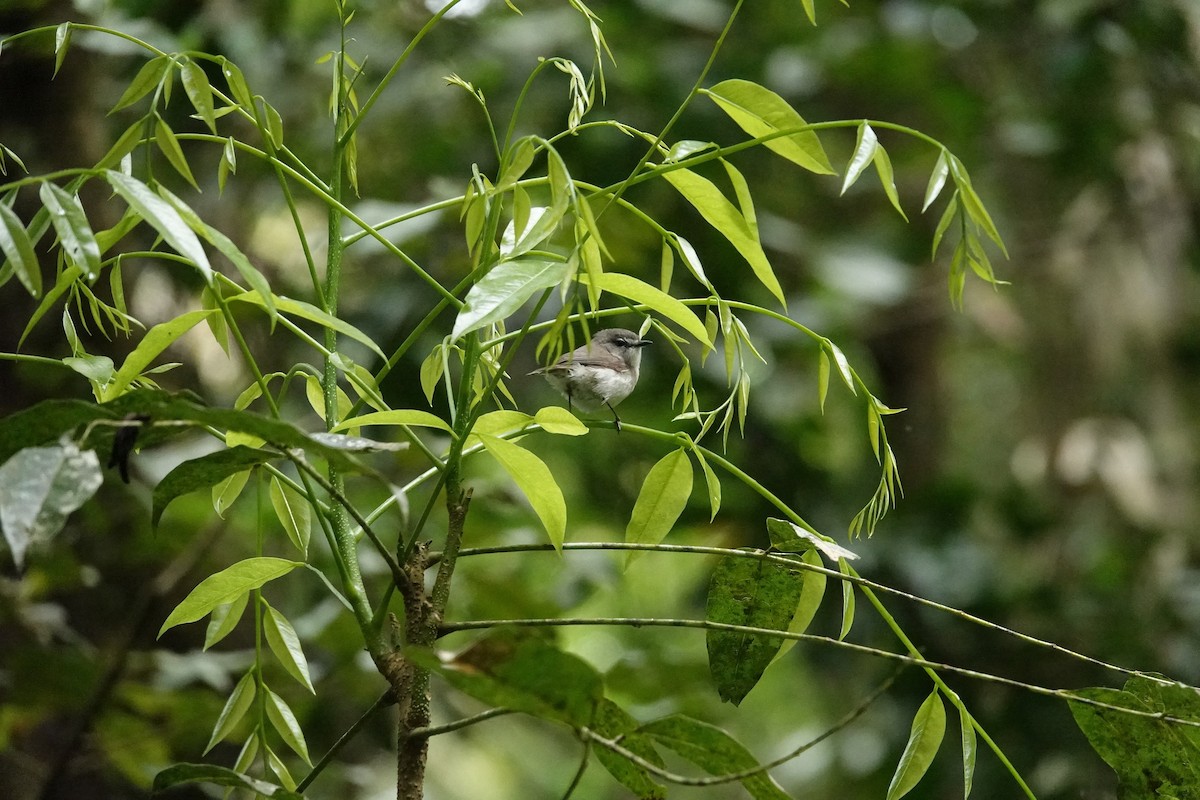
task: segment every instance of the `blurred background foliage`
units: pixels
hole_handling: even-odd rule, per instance
[[[795,0],[758,0],[745,8],[708,81],[745,77],[781,93],[810,121],[869,117],[906,124],[940,139],[965,162],[1007,241],[1012,260],[995,264],[1012,285],[996,291],[970,282],[962,314],[947,301],[945,264],[927,255],[938,209],[917,213],[936,151],[882,130],[911,224],[899,219],[870,175],[839,198],[840,179],[808,176],[757,150],[735,158],[754,189],[764,240],[789,298],[789,315],[836,340],[885,403],[906,409],[889,427],[908,494],[871,539],[853,542],[862,574],[1109,661],[1200,684],[1196,404],[1200,399],[1197,226],[1200,216],[1200,10],[1192,0],[852,0],[849,7],[817,0],[819,27],[810,28]],[[251,492],[221,521],[202,496],[172,506],[157,537],[148,530],[149,487],[183,454],[177,447],[139,455],[131,487],[110,482],[20,578],[6,560],[0,580],[0,797],[49,797],[140,797],[157,769],[174,760],[198,760],[214,720],[254,641],[246,629],[204,654],[200,625],[153,637],[164,615],[202,576],[252,552],[258,508]],[[563,55],[590,64],[588,30],[562,0],[527,0],[517,16],[498,0],[466,0],[422,45],[360,132],[360,214],[373,221],[463,192],[475,162],[485,174],[496,168],[481,112],[466,93],[442,80],[453,72],[481,88],[501,127],[538,56]],[[562,641],[607,673],[610,692],[644,720],[679,708],[727,727],[765,761],[818,734],[892,672],[888,663],[802,645],[773,667],[739,709],[720,704],[707,680],[702,637],[684,630],[565,630]],[[288,145],[323,169],[330,65],[318,59],[338,45],[328,0],[28,1],[0,5],[0,32],[74,19],[124,28],[165,49],[225,53],[283,115]],[[744,439],[730,438],[729,457],[839,540],[878,479],[856,399],[835,385],[823,416],[817,405],[815,349],[779,325],[747,319],[762,354]],[[623,577],[616,558],[580,554],[466,558],[451,611],[453,618],[608,614],[698,616],[712,563],[700,557],[643,556]],[[55,81],[51,37],[0,54],[0,137],[35,173],[95,163],[130,120],[106,113],[142,62],[114,40],[78,33]],[[731,8],[722,0],[596,0],[616,65],[607,65],[607,102],[594,113],[656,132],[688,92]],[[430,798],[557,798],[575,769],[581,748],[540,722],[507,717],[432,741]],[[1075,727],[1064,704],[1005,687],[955,678],[951,682],[1042,798],[1115,797],[1115,780]],[[300,576],[271,586],[268,599],[291,616],[313,664],[317,698],[284,688],[320,754],[382,691],[349,619],[316,581]],[[795,796],[882,797],[928,682],[911,670],[853,726],[775,773]],[[281,295],[304,296],[308,273],[271,174],[246,158],[222,194],[215,185],[217,150],[199,145],[188,151],[204,193],[182,196],[251,255]],[[541,446],[571,502],[570,540],[619,539],[641,479],[662,448],[599,430],[583,441]],[[1124,681],[1088,665],[892,600],[889,607],[928,657],[1059,689]],[[382,251],[362,242],[349,250],[342,313],[389,350],[430,307],[432,294]],[[436,0],[358,2],[349,50],[374,82],[439,4]],[[379,714],[310,796],[393,797],[392,720]],[[666,185],[638,185],[628,198],[690,238],[725,296],[747,292],[746,266]],[[712,525],[700,494],[669,542],[764,546],[767,509],[759,498],[727,482],[723,512]],[[535,521],[506,479],[478,464],[468,544],[538,540]],[[213,402],[230,403],[249,376],[202,335],[189,335],[164,386],[199,386]],[[451,283],[467,262],[456,210],[388,230],[422,264]],[[126,265],[126,290],[135,316],[150,325],[194,305],[197,287],[160,263]],[[562,141],[573,177],[602,185],[623,179],[645,144],[605,129]],[[89,396],[78,375],[0,362],[0,412],[10,413],[49,396]],[[622,418],[670,428],[669,392],[677,366],[658,348]],[[622,269],[657,283],[658,241],[617,211],[601,223]],[[527,100],[516,132],[551,135],[564,127],[569,102],[562,76],[546,70]],[[686,112],[673,137],[732,143],[741,133],[701,99]],[[961,771],[953,725],[938,762],[912,797],[960,797]],[[414,375],[441,330],[383,385],[393,407],[427,407]],[[0,340],[12,352],[34,303],[12,282],[3,288]],[[255,345],[272,370],[318,356],[258,326]],[[1018,791],[989,754],[981,752],[973,797],[1012,798]],[[25,342],[24,352],[68,355],[51,313]],[[526,411],[557,400],[540,380],[513,378],[513,391]],[[844,165],[854,145],[853,128],[823,138],[834,164]],[[435,713],[442,721],[478,710],[471,700],[445,692]],[[594,766],[578,797],[625,796]],[[833,588],[813,631],[837,635],[837,594]],[[853,639],[891,645],[862,608]],[[116,355],[131,344],[91,336],[89,349]],[[707,374],[711,402],[724,396],[717,358]],[[109,224],[102,195],[89,197],[93,225]],[[671,795],[737,798],[743,790],[727,787]],[[535,365],[531,345],[511,372],[521,376]],[[301,205],[323,236],[322,208]],[[201,129],[180,110],[175,130]],[[236,754],[220,746],[209,756],[230,764]],[[388,463],[401,476],[417,465]]]

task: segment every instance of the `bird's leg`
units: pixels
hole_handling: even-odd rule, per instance
[[[621,422],[617,413],[610,403],[609,405],[606,401],[605,405],[609,408],[613,415],[614,419],[615,426],[618,433],[621,431]]]

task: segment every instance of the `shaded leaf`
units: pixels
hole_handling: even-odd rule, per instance
[[[98,458],[93,450],[81,451],[73,441],[65,440],[56,446],[27,448],[18,451],[0,465],[0,524],[18,570],[22,568],[26,552],[32,544],[48,542],[61,530],[68,516],[91,498],[103,481]]]
[[[478,642],[448,661],[442,661],[429,651],[413,651],[412,658],[418,665],[435,670],[457,689],[494,707],[507,707],[539,718],[562,721],[572,725],[590,725],[603,695],[602,677],[588,663],[539,639],[501,631]]]
[[[173,131],[162,118],[156,116],[155,133],[155,142],[168,161],[178,174],[182,177],[194,188],[199,192],[199,188],[177,138]]]
[[[173,765],[161,771],[155,776],[152,789],[155,794],[177,786],[194,783],[204,783],[227,787],[247,790],[263,796],[280,800],[302,800],[300,795],[286,790],[282,787],[229,768],[216,765],[183,763]],[[252,737],[251,741],[258,741]]]
[[[242,445],[238,445],[183,462],[170,471],[154,488],[152,496],[152,526],[157,527],[165,508],[177,497],[202,489],[213,487],[230,477],[242,473],[248,474],[247,469],[278,457],[277,454]]]
[[[263,629],[270,649],[290,675],[315,695],[315,690],[312,684],[308,664],[299,639],[293,627],[286,617],[268,604],[264,599],[263,603],[267,612],[263,619]]]
[[[898,800],[914,788],[926,772],[937,754],[945,731],[945,709],[936,687],[922,704],[914,718],[910,732],[910,737],[888,789],[887,800]]]
[[[640,732],[713,775],[724,775],[752,769],[760,765],[745,747],[719,728],[682,715],[673,715],[642,725]],[[763,772],[742,779],[741,783],[755,800],[789,800],[789,797],[767,773]]]
[[[183,62],[180,67],[181,78],[185,92],[197,113],[212,133],[216,133],[216,119],[214,110],[212,89],[204,69],[194,61],[189,59]]]
[[[193,589],[183,601],[179,603],[164,622],[158,633],[158,638],[170,628],[199,620],[218,606],[233,602],[242,594],[260,587],[266,583],[284,575],[304,563],[271,557],[253,557],[236,563],[205,579]]]
[[[131,176],[110,170],[105,170],[104,177],[118,194],[169,243],[175,251],[192,262],[202,274],[206,284],[211,284],[213,278],[211,265],[197,236],[172,205],[162,199],[145,184]]]
[[[85,214],[76,197],[51,182],[42,182],[39,191],[40,198],[50,214],[50,219],[63,249],[71,263],[80,266],[88,280],[93,282],[100,274],[100,250]]]
[[[41,296],[42,288],[42,277],[39,264],[30,239],[18,216],[4,202],[0,201],[0,249],[22,284],[31,295],[36,298]]]
[[[719,561],[713,573],[707,596],[706,620],[714,622],[783,631],[788,629],[802,595],[805,574],[769,560],[726,556]],[[779,650],[783,639],[740,631],[706,630],[706,640],[710,672],[721,699],[738,705],[756,684]]]
[[[207,628],[203,649],[207,650],[218,643],[234,630],[246,608],[250,594],[248,592],[241,595],[230,603],[219,605],[212,612],[210,622]]]
[[[311,533],[312,517],[312,509],[307,498],[282,481],[276,476],[272,476],[269,493],[272,506],[286,534],[301,554],[306,556]]]
[[[113,376],[112,381],[103,389],[103,400],[111,400],[125,391],[135,380],[139,378],[154,359],[164,350],[194,326],[215,312],[210,309],[188,312],[155,326],[148,330],[133,352],[128,355],[120,368]]]
[[[212,734],[204,752],[208,752],[217,744],[230,735],[252,704],[257,691],[257,686],[253,670],[246,672],[236,685],[218,718]]]
[[[656,766],[665,767],[665,763],[648,736],[637,732],[639,722],[619,706],[607,698],[603,698],[598,706],[591,727],[594,732],[607,739],[619,741],[620,746]],[[621,754],[600,745],[594,751],[598,761],[614,778],[631,791],[641,800],[666,800],[666,788],[655,782],[650,773]]]
[[[158,86],[170,64],[169,56],[164,55],[155,57],[146,63],[128,85],[116,104],[110,111],[110,114],[135,103]]]
[[[267,694],[265,704],[268,718],[285,743],[311,767],[311,763],[303,732],[293,711],[283,698],[268,688],[264,687]],[[282,774],[278,773],[281,779],[285,779],[286,773]]]

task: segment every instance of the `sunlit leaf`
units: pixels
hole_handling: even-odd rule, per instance
[[[452,433],[452,429],[448,422],[429,412],[412,409],[399,409],[388,411],[367,413],[354,417],[345,419],[332,428],[330,432],[338,432],[352,428],[370,425],[393,425],[437,428],[447,433]]]
[[[840,192],[844,194],[858,179],[862,173],[873,161],[878,144],[877,136],[871,126],[865,121],[858,126],[856,146],[848,167]]]
[[[498,263],[468,291],[453,328],[452,339],[458,339],[467,333],[503,320],[516,311],[538,292],[559,285],[573,269],[570,262],[539,258],[519,258]]]
[[[757,84],[745,80],[733,79],[722,82],[703,92],[722,108],[744,131],[756,139],[781,131],[798,131],[766,141],[765,146],[793,163],[818,174],[835,174],[815,132],[808,130],[799,130],[808,124],[781,96]]]
[[[670,295],[632,276],[621,273],[605,272],[599,283],[600,289],[626,298],[636,303],[642,304],[683,328],[697,340],[709,347],[712,346],[706,328],[693,311],[681,302]]]
[[[855,584],[848,580],[842,580],[843,597],[842,612],[842,621],[838,638],[843,641],[852,629],[855,613]],[[839,571],[844,575],[851,575],[851,568],[847,560],[843,558],[838,561]]]
[[[964,776],[964,790],[963,794],[964,800],[971,794],[976,763],[977,751],[976,733],[973,719],[965,706],[959,706]]]
[[[253,557],[236,563],[205,579],[193,589],[183,601],[178,604],[161,626],[158,636],[175,626],[196,621],[207,615],[218,606],[232,602],[244,593],[260,587],[270,581],[285,575],[297,567],[303,566],[303,562],[292,561],[273,557]]]
[[[895,183],[893,167],[885,149],[880,145],[874,150],[873,162],[886,195],[893,206],[907,222],[907,216],[901,205]]]
[[[705,220],[728,240],[747,262],[758,279],[780,303],[784,303],[783,291],[762,246],[756,231],[742,214],[711,181],[689,170],[679,169],[662,174],[664,178],[692,204]]]
[[[626,529],[625,541],[629,543],[659,544],[672,529],[686,505],[692,490],[693,476],[692,465],[685,449],[680,448],[666,455],[651,468],[644,480]],[[626,566],[637,557],[640,551],[628,551]]]
[[[342,334],[364,345],[382,358],[386,358],[377,343],[362,331],[338,317],[331,315],[312,304],[284,296],[272,294],[266,297],[257,291],[250,291],[227,298],[231,301],[245,302],[269,310],[272,305],[278,312],[310,321]]]
[[[949,166],[946,149],[942,149],[931,173],[925,194],[922,209],[923,213],[936,200],[945,185],[949,172]]]
[[[547,465],[533,453],[509,441],[485,434],[478,436],[487,451],[505,470],[525,495],[541,521],[553,545],[560,550],[565,537],[567,509],[562,492]]]

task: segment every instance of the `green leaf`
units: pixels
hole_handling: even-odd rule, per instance
[[[256,693],[256,681],[253,671],[248,671],[239,681],[227,701],[216,723],[212,734],[204,752],[207,754],[214,746],[230,735],[252,704]]]
[[[343,420],[332,428],[330,432],[337,432],[356,427],[371,425],[392,425],[426,427],[435,428],[454,435],[450,425],[443,419],[429,412],[412,409],[395,410],[369,413]]]
[[[357,328],[309,303],[274,294],[263,295],[258,291],[250,291],[227,298],[231,301],[246,302],[267,310],[274,306],[277,312],[305,319],[342,334],[366,346],[374,353],[385,359],[386,357],[375,341]]]
[[[281,524],[292,543],[306,557],[311,533],[312,519],[312,509],[307,499],[289,485],[280,480],[277,476],[272,476],[269,492],[272,506]]]
[[[184,313],[173,319],[155,326],[148,330],[136,348],[127,357],[109,385],[105,388],[103,399],[110,400],[122,394],[135,380],[139,378],[154,359],[164,350],[181,336],[214,312],[210,309]]]
[[[65,59],[70,43],[72,28],[72,24],[68,22],[64,22],[57,27],[55,35],[55,66],[51,77],[56,77]]]
[[[292,561],[271,557],[253,557],[236,563],[202,581],[189,594],[171,613],[160,628],[158,638],[172,627],[196,621],[208,614],[218,606],[235,601],[241,594],[260,587],[270,581],[285,575],[297,567],[303,566],[303,562]]]
[[[971,794],[976,763],[977,751],[976,734],[973,719],[965,706],[959,706],[964,776],[964,800]]]
[[[82,451],[69,439],[54,446],[21,449],[0,465],[0,523],[17,569],[23,568],[25,554],[32,544],[49,542],[62,528],[68,516],[91,498],[103,481],[98,459],[93,450]]]
[[[834,562],[843,559],[857,559],[858,555],[828,538],[790,521],[776,518],[767,518],[767,528],[772,547],[785,552],[801,552],[813,548]]]
[[[957,157],[949,156],[949,167],[951,174],[954,178],[962,205],[968,216],[985,232],[1007,257],[1007,250],[999,233],[992,219],[972,185],[969,176],[965,167]]]
[[[211,85],[203,68],[194,61],[189,59],[183,62],[180,67],[182,83],[189,99],[197,113],[212,133],[216,134],[216,122]]]
[[[155,777],[152,789],[153,793],[157,794],[177,786],[193,783],[204,783],[239,789],[244,789],[274,800],[302,800],[301,796],[284,788],[229,768],[216,765],[204,764],[181,763],[173,765],[159,772]],[[250,741],[258,741],[253,736]]]
[[[572,267],[570,262],[538,258],[519,258],[498,263],[470,289],[456,319],[451,338],[457,340],[467,333],[503,320],[516,311],[538,292],[559,285],[570,274]]]
[[[843,598],[842,621],[838,639],[843,641],[852,628],[855,612],[855,606],[854,583],[845,579],[842,583]],[[843,558],[838,561],[839,571],[844,575],[851,575],[851,569],[847,560]]]
[[[553,475],[545,463],[531,452],[509,441],[486,434],[478,434],[480,440],[487,451],[505,470],[525,495],[541,521],[554,547],[560,552],[565,536],[567,508],[562,493]]]
[[[249,113],[253,115],[255,110],[253,96],[241,71],[234,63],[221,56],[219,61],[223,75],[226,80],[233,99]]]
[[[707,596],[706,620],[714,622],[783,631],[787,630],[802,596],[805,574],[772,561],[726,556],[719,561],[713,573]],[[738,705],[756,684],[779,650],[783,639],[739,631],[707,630],[706,639],[710,673],[722,700]]]
[[[0,202],[0,249],[22,284],[33,297],[40,297],[42,292],[42,277],[39,264],[30,239],[18,216],[4,202]]]
[[[593,667],[578,657],[560,650],[540,639],[501,630],[481,640],[445,663],[430,651],[411,650],[413,660],[420,666],[435,670],[457,689],[494,707],[506,707],[544,719],[556,720],[577,726],[591,724],[603,695],[602,679]]]
[[[98,277],[100,270],[100,250],[85,214],[76,197],[51,182],[42,182],[39,191],[41,200],[50,214],[50,220],[58,236],[60,243],[70,262],[82,268],[88,280],[93,281]]]
[[[102,170],[117,167],[127,155],[131,153],[141,142],[146,132],[146,126],[147,118],[142,118],[131,124],[117,139],[104,156],[96,165],[96,169]]]
[[[1076,723],[1096,752],[1117,774],[1121,798],[1195,797],[1200,789],[1200,731],[1163,720],[1131,715],[1078,702],[1070,702],[1069,706]],[[1101,687],[1088,688],[1072,692],[1079,697],[1137,711],[1167,715],[1200,722],[1200,696],[1193,687],[1175,683],[1167,683],[1150,676],[1136,676],[1127,681],[1123,690]]]
[[[115,106],[110,110],[110,114],[135,103],[159,85],[171,62],[168,56],[164,55],[155,57],[146,63],[139,71],[133,80],[127,87]]]
[[[231,476],[244,472],[249,468],[279,457],[275,453],[239,445],[183,462],[170,471],[154,488],[152,503],[152,526],[157,527],[165,508],[176,498],[194,491],[214,487]]]
[[[276,310],[269,283],[263,274],[251,264],[248,257],[224,234],[207,223],[183,201],[164,187],[159,185],[158,192],[166,201],[172,205],[191,229],[226,257],[263,301],[262,306],[266,309],[273,327],[276,320]]]
[[[870,125],[865,121],[858,126],[855,150],[849,163],[841,189],[842,195],[856,182],[868,165],[872,164],[878,145],[877,136]]]
[[[263,629],[270,649],[289,674],[311,692],[316,693],[311,681],[308,664],[299,639],[293,627],[286,617],[263,600],[263,604],[267,613],[263,619]]]
[[[285,743],[311,767],[311,762],[303,732],[293,711],[283,698],[268,688],[264,687],[267,695],[265,704],[268,718]]]
[[[250,594],[246,592],[230,603],[219,605],[212,612],[209,624],[207,628],[203,649],[207,650],[222,640],[235,629],[247,605]]]
[[[664,178],[691,203],[706,221],[726,238],[749,264],[759,280],[781,304],[785,303],[783,291],[764,251],[756,231],[742,214],[711,181],[689,170],[679,169],[662,174]]]
[[[155,136],[155,142],[175,171],[199,192],[199,187],[195,180],[178,140],[173,131],[162,118],[156,115]]]
[[[760,765],[745,747],[719,728],[679,714],[653,721],[641,727],[640,732],[713,775],[719,776],[754,769]],[[791,800],[788,796],[766,772],[759,772],[741,780],[743,786],[755,800]]]
[[[692,465],[685,449],[681,448],[666,455],[651,468],[643,483],[626,529],[625,539],[626,543],[639,543],[658,544],[666,537],[683,511],[692,491],[693,475]],[[639,555],[641,551],[630,551],[626,558],[626,567]]]
[[[779,95],[755,83],[737,78],[719,83],[708,90],[702,90],[750,136],[757,138],[781,131],[802,128],[808,123]],[[807,130],[772,139],[763,144],[772,151],[803,168],[818,174],[835,174],[815,132]]]
[[[880,145],[875,150],[873,160],[877,172],[886,195],[893,206],[906,222],[908,218],[901,205],[895,183],[893,167],[885,149]]]
[[[718,477],[698,448],[693,448],[692,452],[700,466],[705,479],[711,510],[710,521],[714,520],[720,508],[722,500],[722,488]]]
[[[211,285],[213,278],[211,265],[197,236],[182,218],[177,210],[157,195],[150,187],[135,178],[107,169],[103,175],[116,192],[171,245],[175,251],[193,263],[201,273],[206,284]]]
[[[849,388],[852,393],[856,394],[853,372],[846,357],[839,347],[831,341],[826,339],[822,343],[832,356],[845,385]]]
[[[931,258],[935,258],[941,242],[945,234],[948,230],[952,222],[957,218],[959,210],[959,205],[958,200],[959,194],[956,190],[947,205],[935,229],[932,239]]]
[[[814,618],[823,599],[827,583],[827,575],[814,571],[803,571],[803,588],[792,619],[787,629],[791,633],[800,634],[806,631]],[[800,556],[802,561],[813,566],[823,566],[820,554],[814,549],[809,549]],[[776,658],[777,661],[798,643],[796,639],[785,639],[782,643]]]
[[[566,409],[560,406],[549,406],[538,409],[532,420],[545,431],[552,434],[574,436],[586,435],[590,429]]]
[[[603,698],[597,708],[591,727],[593,732],[607,739],[619,741],[620,746],[648,762],[664,768],[665,763],[649,738],[637,731],[638,721],[610,699]],[[641,800],[666,800],[666,788],[655,782],[647,770],[637,765],[626,757],[601,745],[593,750],[599,762],[614,778],[631,791]]]
[[[889,787],[885,800],[898,800],[916,786],[936,756],[944,735],[946,722],[944,705],[936,688],[922,704],[914,718],[910,733],[910,737]]]
[[[819,353],[818,376],[818,392],[819,406],[822,413],[823,413],[828,390],[830,367],[830,360],[825,350],[821,349]]]
[[[621,273],[605,272],[598,283],[598,288],[626,298],[636,303],[642,304],[683,328],[694,338],[708,348],[713,346],[704,325],[692,310],[670,295],[632,276]]]
[[[23,344],[26,338],[40,320],[49,310],[55,306],[62,295],[69,291],[82,274],[82,269],[77,266],[70,266],[60,272],[53,287],[43,296],[42,300],[31,315],[18,342],[18,348]]]
[[[940,152],[929,179],[922,207],[922,213],[933,203],[940,194],[945,185],[949,172],[949,164],[947,156],[947,151],[943,148]]]

